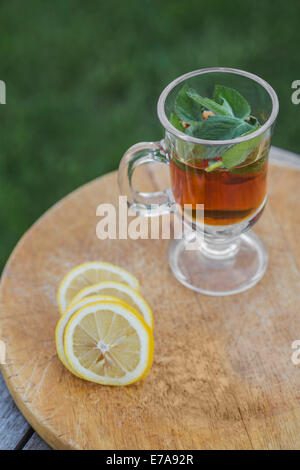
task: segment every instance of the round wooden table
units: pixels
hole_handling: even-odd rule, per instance
[[[55,449],[270,449],[300,447],[300,411],[299,402],[300,366],[292,362],[292,342],[300,338],[299,304],[300,216],[300,171],[271,165],[269,181],[269,204],[255,229],[269,250],[270,262],[264,278],[252,289],[239,295],[222,298],[207,297],[188,290],[173,277],[168,264],[166,240],[99,240],[96,236],[96,208],[102,202],[118,203],[116,173],[108,174],[79,189],[54,206],[24,235],[11,256],[2,275],[0,335],[7,345],[7,364],[2,367],[5,380],[18,407],[39,434]],[[140,279],[143,294],[153,308],[155,319],[155,359],[149,376],[139,384],[123,388],[105,387],[80,380],[64,369],[55,352],[54,332],[59,316],[56,300],[56,292],[60,281],[69,269],[87,260],[102,260],[114,263],[128,269]]]

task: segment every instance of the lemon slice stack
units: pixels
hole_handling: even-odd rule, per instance
[[[62,315],[56,327],[56,347],[58,355],[65,367],[75,375],[86,380],[106,385],[127,385],[143,379],[149,372],[153,359],[154,344],[153,339],[153,315],[150,307],[144,298],[139,294],[139,282],[135,277],[125,270],[112,264],[101,262],[90,262],[79,265],[68,273],[62,281],[59,287],[57,301]]]

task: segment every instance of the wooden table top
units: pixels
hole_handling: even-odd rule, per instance
[[[266,276],[258,286],[242,294],[224,299],[210,298],[188,291],[174,280],[166,297],[163,289],[155,291],[159,301],[151,298],[152,282],[142,278],[144,292],[157,313],[162,314],[169,303],[168,294],[172,295],[172,305],[180,309],[180,296],[185,295],[185,306],[191,311],[190,324],[199,329],[199,341],[205,345],[200,356],[192,356],[197,370],[196,383],[183,379],[182,385],[170,376],[178,359],[176,351],[169,344],[166,352],[161,331],[167,331],[168,322],[159,316],[156,320],[156,355],[153,370],[143,385],[118,391],[83,383],[63,369],[56,358],[54,348],[46,331],[53,330],[56,321],[52,290],[58,286],[51,285],[45,291],[38,308],[30,291],[24,297],[24,285],[32,275],[30,271],[35,265],[31,257],[36,247],[30,246],[30,231],[26,242],[19,254],[27,280],[23,279],[15,255],[4,272],[2,282],[2,305],[0,321],[0,339],[7,341],[8,356],[7,365],[3,367],[4,376],[17,404],[37,430],[54,448],[99,448],[103,447],[120,448],[300,448],[300,409],[299,402],[300,368],[291,363],[291,342],[300,338],[299,305],[299,223],[300,173],[287,168],[300,168],[300,157],[273,147],[271,155],[274,165],[270,168],[268,208],[255,229],[267,244],[271,260]],[[134,428],[127,424],[123,413],[123,424],[131,436],[124,440],[124,428],[107,439],[89,436],[84,419],[81,424],[82,438],[78,438],[78,426],[75,434],[71,424],[61,420],[55,410],[56,402],[50,393],[45,407],[45,394],[49,387],[58,387],[57,392],[70,391],[70,396],[77,397],[69,410],[77,400],[89,400],[95,408],[95,393],[100,393],[107,406],[113,394],[113,405],[119,414],[125,398],[128,402],[127,415],[131,419],[135,416],[134,427],[148,423],[147,431],[141,436],[141,444],[134,441]],[[0,449],[49,449],[48,445],[34,431],[15,406],[0,375]],[[106,201],[101,201],[101,184],[94,182],[69,196],[68,208],[72,198],[80,216],[76,228],[83,231],[85,238],[85,215],[80,209],[80,193],[88,207]],[[62,260],[65,265],[79,259],[81,248],[95,258],[103,254],[97,243],[94,247],[92,239],[79,239],[75,236]],[[193,344],[195,338],[182,319],[171,313],[172,328],[186,327],[185,334]],[[22,325],[23,319],[26,325],[29,306],[34,312],[30,320],[36,328],[32,339]],[[155,428],[156,416],[161,419],[162,406],[166,407],[166,419],[160,423],[166,436],[163,440]],[[10,275],[18,274],[20,299],[15,304],[9,300],[9,289],[13,290],[15,297],[18,290]],[[149,400],[154,387],[161,389],[162,397],[154,406]],[[38,364],[33,362],[27,347],[35,344],[41,344],[34,353],[40,355]],[[109,195],[115,180],[115,175],[109,175],[104,190]],[[107,419],[101,415],[100,430],[109,432],[109,412]],[[15,343],[18,333],[23,335],[25,351]],[[193,316],[195,302],[198,306],[201,318]],[[85,416],[80,412],[74,415],[74,423]],[[133,405],[134,395],[139,396],[139,407]],[[119,248],[118,258],[126,255],[123,249]],[[49,260],[50,271],[57,261]],[[11,316],[12,307],[17,313],[14,320]],[[64,438],[58,438],[60,430],[66,433]],[[59,209],[58,226],[63,223]],[[174,408],[167,409],[170,399]],[[96,184],[99,188],[99,199],[96,195]],[[49,238],[49,253],[51,249],[51,232]],[[175,392],[165,388],[171,384]],[[64,200],[59,203],[60,207],[66,204]],[[35,282],[40,274],[34,273]],[[160,372],[165,370],[166,380]],[[150,271],[141,266],[138,270]],[[152,260],[147,261],[156,269]],[[195,399],[196,386],[199,396]],[[46,276],[44,268],[41,277]]]

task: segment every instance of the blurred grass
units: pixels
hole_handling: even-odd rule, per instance
[[[265,78],[278,92],[281,108],[274,139],[275,145],[300,153],[299,115],[300,108],[291,103],[291,82],[300,78],[299,48],[300,40],[299,24],[300,2],[293,0],[284,3],[278,0],[226,1],[177,0],[89,1],[70,0],[46,2],[34,0],[27,2],[12,0],[0,4],[0,78],[7,83],[7,105],[0,106],[1,124],[0,153],[0,214],[1,218],[0,245],[0,263],[2,267],[15,243],[34,220],[56,201],[83,183],[116,168],[123,153],[131,145],[139,141],[160,139],[162,132],[156,114],[156,102],[161,90],[175,77],[191,70],[211,66],[229,66],[248,70]]]

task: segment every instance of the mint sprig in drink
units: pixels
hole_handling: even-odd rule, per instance
[[[157,105],[158,116],[164,130],[164,138],[156,142],[141,142],[129,148],[121,160],[118,177],[121,194],[126,194],[129,207],[141,216],[150,217],[175,212],[178,221],[183,219],[183,237],[175,237],[170,244],[168,252],[170,266],[176,278],[184,285],[200,293],[210,295],[229,295],[244,291],[258,282],[264,274],[268,260],[268,254],[261,240],[251,229],[262,213],[266,202],[266,178],[268,153],[272,134],[279,107],[277,95],[268,83],[256,75],[237,69],[215,67],[192,71],[177,78],[167,85],[160,95]],[[165,188],[151,192],[135,185],[134,173],[137,168],[150,163],[164,165],[171,175],[172,188]],[[190,218],[186,210],[191,209]],[[202,215],[204,207],[204,224]]]
[[[172,189],[176,202],[183,206],[190,203],[193,207],[192,216],[196,208],[196,204],[204,204],[204,211],[205,223],[209,225],[229,225],[237,223],[253,215],[263,203],[266,192],[267,158],[271,141],[260,135],[251,139],[236,144],[232,143],[219,146],[203,146],[195,144],[172,147],[171,170]],[[229,141],[251,134],[260,128],[260,122],[258,117],[251,115],[251,106],[242,94],[235,89],[219,85],[215,86],[213,98],[204,97],[191,87],[184,85],[179,91],[175,100],[174,109],[170,116],[170,123],[178,130],[192,137],[200,139],[218,141]]]

